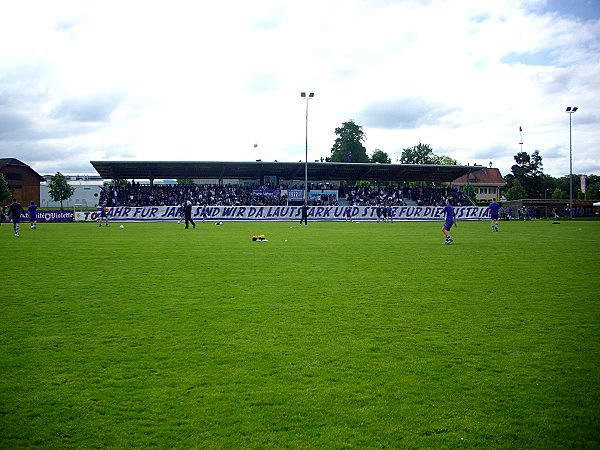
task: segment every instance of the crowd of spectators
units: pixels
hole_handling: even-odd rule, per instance
[[[445,198],[450,198],[454,206],[463,206],[472,205],[471,201],[465,193],[460,189],[456,187],[432,187],[426,186],[424,187],[412,188],[404,187],[404,193],[419,205],[430,206],[443,206]]]
[[[402,206],[406,205],[403,197],[401,188],[394,186],[350,186],[340,188],[340,198],[345,196],[347,204],[355,206],[366,206],[379,205]]]
[[[380,186],[378,187],[366,186],[364,187],[351,187],[341,188],[340,196],[345,196],[348,203],[353,205],[360,206],[379,205],[402,206],[406,205],[407,200],[420,206],[443,206],[445,198],[451,198],[454,205],[458,206],[471,205],[472,203],[466,195],[458,188],[425,186],[421,187],[397,186]]]
[[[106,202],[107,206],[167,206],[180,205],[189,200],[195,205],[228,206],[278,206],[287,204],[286,186],[260,186],[197,184],[186,185],[172,184],[158,184],[152,185],[130,182],[120,185],[104,185],[100,195],[100,202]],[[422,206],[442,206],[445,198],[451,198],[455,206],[470,205],[470,201],[459,188],[424,186],[420,187],[400,186],[336,186],[328,185],[312,185],[309,189],[322,189],[326,192],[316,197],[315,204],[330,205],[338,205],[338,198],[345,198],[347,204],[357,206],[385,205],[390,206],[404,206],[409,202]],[[338,195],[332,195],[330,190],[338,190]],[[289,188],[303,188],[297,186]]]
[[[267,186],[216,185],[208,184],[201,185],[197,184],[189,185],[148,185],[132,182],[125,185],[105,185],[100,195],[100,202],[106,201],[107,206],[167,206],[180,205],[188,200],[194,205],[229,206],[274,206],[287,204],[287,196],[281,194],[281,190]]]

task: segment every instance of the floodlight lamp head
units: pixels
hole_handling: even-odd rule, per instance
[[[566,112],[571,112],[571,107],[567,107],[566,110]]]
[[[306,93],[305,92],[301,92],[301,97],[304,98],[306,97]]]
[[[572,110],[572,112],[576,112],[578,109],[578,107],[573,107]]]
[[[314,97],[314,93],[312,92],[310,93],[309,94],[309,98],[313,98]]]

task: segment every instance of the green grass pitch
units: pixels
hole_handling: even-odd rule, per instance
[[[500,233],[492,233],[488,222],[461,222],[452,232],[454,243],[445,247],[440,222],[398,223],[265,223],[198,223],[195,231],[173,223],[129,223],[100,228],[95,224],[39,224],[37,231],[24,224],[17,239],[8,223],[0,227],[2,277],[0,327],[0,448],[437,448],[599,448],[600,436],[600,221],[518,221],[500,223]],[[264,233],[269,242],[251,242],[252,234]]]

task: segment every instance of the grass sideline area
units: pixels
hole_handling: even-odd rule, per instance
[[[294,222],[201,224],[187,230],[174,223],[130,223],[99,228],[95,223],[39,224],[36,231],[23,224],[20,238],[13,237],[11,224],[0,225],[1,261],[4,270],[0,322],[0,448],[19,448],[595,448],[600,447],[600,221],[527,222],[501,222],[499,233],[492,233],[488,222],[460,222],[452,232],[454,244],[444,245],[440,222],[398,223],[310,223],[305,227]],[[264,233],[268,242],[252,242],[252,234]]]

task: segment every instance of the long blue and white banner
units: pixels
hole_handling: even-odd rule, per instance
[[[299,220],[301,216],[301,206],[193,206],[192,211],[193,220],[228,221],[290,221]],[[154,222],[179,220],[181,216],[181,208],[177,206],[148,206],[144,207],[115,207],[109,208],[108,213],[109,220],[116,221],[150,221]],[[308,208],[308,220],[319,221],[342,221],[346,220],[361,221],[374,221],[378,219],[376,206],[314,206]],[[443,207],[425,206],[396,206],[391,209],[391,219],[395,221],[423,221],[442,220],[441,212]],[[455,207],[457,220],[482,220],[488,218],[488,207]],[[97,221],[97,212],[75,212],[75,221]]]

